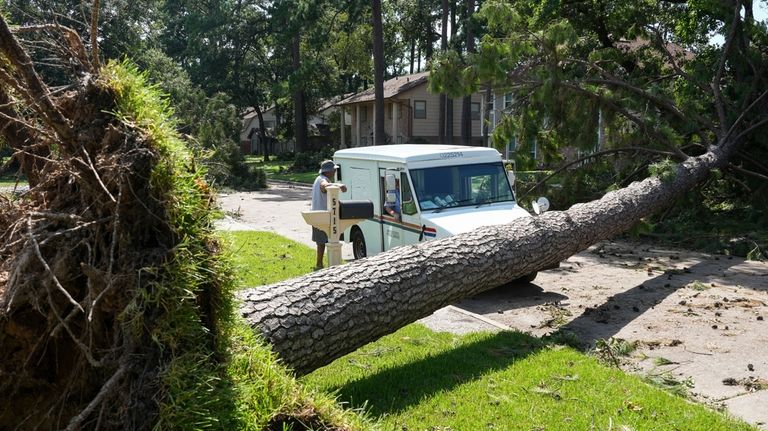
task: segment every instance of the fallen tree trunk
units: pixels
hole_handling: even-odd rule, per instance
[[[299,374],[307,373],[382,336],[390,333],[451,303],[512,281],[526,274],[548,267],[598,242],[628,229],[641,219],[674,203],[676,199],[706,178],[711,170],[726,164],[732,144],[714,148],[706,154],[690,158],[678,166],[674,178],[666,181],[653,177],[607,194],[600,200],[572,206],[568,211],[546,213],[539,217],[520,219],[512,224],[481,228],[468,233],[436,241],[403,247],[365,259],[272,285],[246,290],[240,293],[242,316],[268,340],[283,360]]]

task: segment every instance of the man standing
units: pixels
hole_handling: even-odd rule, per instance
[[[331,160],[324,160],[321,165],[318,176],[313,183],[312,194],[311,210],[320,210],[327,211],[327,195],[326,186],[331,185],[334,179],[336,170],[339,167]],[[327,234],[323,231],[318,229],[313,226],[312,231],[312,240],[317,244],[316,263],[315,270],[323,268],[323,261],[325,249],[325,245],[328,241]],[[346,192],[347,188],[344,184],[339,184],[342,192]]]

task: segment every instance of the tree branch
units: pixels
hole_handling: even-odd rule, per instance
[[[727,168],[743,174],[749,176],[768,182],[768,176],[752,171],[746,169],[738,166],[731,163],[731,164],[727,165]]]
[[[749,111],[754,107],[764,98],[768,95],[768,90],[767,90],[757,98],[745,109],[741,112],[740,116],[736,119],[722,139],[722,140],[726,140],[734,131],[739,124],[744,118]]]
[[[12,65],[22,76],[30,93],[31,99],[27,102],[37,107],[42,117],[48,124],[61,138],[65,142],[74,142],[74,134],[68,120],[63,115],[55,106],[49,97],[46,87],[35,70],[31,59],[12,34],[4,18],[0,14],[0,50]]]
[[[723,52],[719,60],[717,71],[712,80],[711,85],[715,99],[715,107],[717,111],[720,123],[721,130],[727,126],[727,118],[725,112],[725,103],[720,90],[720,84],[724,71],[726,61],[734,41],[740,18],[739,12],[741,7],[740,1],[735,3],[732,25],[724,45]]]
[[[663,142],[668,148],[676,153],[682,160],[689,156],[683,152],[669,141],[666,137],[651,127],[644,121],[632,114],[624,108],[618,105],[609,99],[571,83],[565,82],[561,82],[560,85],[600,101],[607,105],[614,111],[619,113],[653,136],[655,138]]]
[[[670,152],[640,147],[626,147],[622,148],[605,150],[590,154],[568,163],[560,167],[534,185],[530,189],[523,193],[520,197],[526,197],[537,188],[556,175],[572,166],[587,160],[611,154],[634,151],[635,152],[645,152],[653,154],[665,155],[671,157],[677,156],[677,154]]]

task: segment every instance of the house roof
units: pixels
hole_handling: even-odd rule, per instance
[[[423,84],[427,83],[429,72],[415,73],[417,74],[406,75],[390,79],[384,82],[384,99],[392,98],[406,91]],[[375,101],[375,90],[372,86],[371,88],[355,94],[336,103],[338,105],[343,105],[364,102]]]
[[[247,107],[249,108],[246,108],[241,118],[245,121],[255,117],[257,116],[256,109],[252,107]],[[275,105],[272,105],[262,111],[262,114],[266,113],[273,109],[274,109]]]

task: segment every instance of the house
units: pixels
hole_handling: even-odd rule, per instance
[[[334,103],[346,96],[340,96],[335,98],[320,100],[320,105],[317,112],[308,116],[307,123],[309,130],[309,137],[319,141],[330,141],[330,118],[332,114],[339,110]],[[242,118],[242,127],[240,133],[240,149],[245,154],[260,154],[264,151],[260,144],[259,123],[258,116],[254,108],[248,108]],[[275,139],[275,128],[283,122],[277,115],[276,109],[274,105],[261,112],[269,142],[271,155],[294,151],[293,142],[280,142]],[[345,123],[349,124],[351,120],[348,113]]]
[[[408,143],[439,143],[439,94],[429,92],[427,88],[429,71],[393,78],[384,82],[385,128],[387,142],[395,144]],[[342,147],[353,147],[373,145],[375,98],[374,88],[370,88],[335,103],[345,114],[345,118],[350,118],[350,137],[346,137],[346,128],[342,128]],[[477,93],[472,95],[472,143],[477,146],[482,144],[481,126],[482,122],[482,96]],[[453,104],[453,143],[459,143],[462,112],[462,99],[454,99]]]
[[[242,118],[242,127],[240,133],[240,148],[243,154],[249,154],[262,153],[259,140],[259,118],[254,108],[248,108]],[[274,105],[261,112],[267,136],[273,141],[275,129],[279,123]],[[272,154],[275,152],[275,148],[270,148]],[[276,146],[273,142],[272,147]]]

